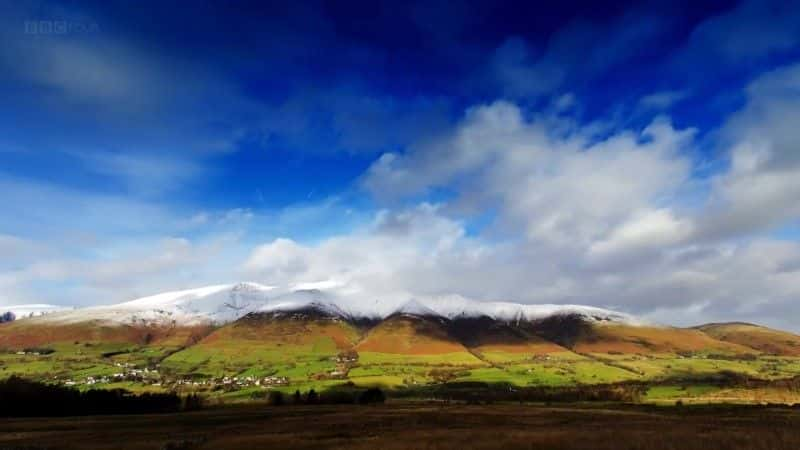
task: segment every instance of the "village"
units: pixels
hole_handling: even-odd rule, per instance
[[[128,363],[115,363],[114,366],[121,370],[110,375],[96,376],[89,375],[81,379],[62,379],[54,377],[56,381],[66,386],[77,386],[82,385],[89,386],[128,382],[133,382],[156,387],[161,386],[166,388],[187,387],[214,389],[220,388],[225,389],[234,389],[252,387],[258,387],[267,388],[275,386],[289,385],[289,378],[282,376],[266,376],[262,377],[252,376],[231,376],[215,377],[204,379],[182,378],[172,378],[160,373],[158,368],[138,368]]]

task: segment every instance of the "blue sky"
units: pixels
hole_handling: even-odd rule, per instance
[[[759,321],[796,328],[786,317],[800,312],[794,301],[800,293],[800,151],[793,119],[800,111],[800,6],[795,2],[561,2],[557,5],[481,2],[146,2],[21,1],[0,5],[0,262],[0,304],[45,303],[85,305],[117,302],[160,291],[246,279],[271,284],[327,282],[353,295],[368,297],[444,295],[535,303],[583,303],[615,308],[672,323],[730,319]]]

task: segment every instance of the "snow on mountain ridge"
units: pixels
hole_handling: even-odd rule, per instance
[[[0,314],[7,312],[11,312],[19,319],[39,316],[56,312],[71,310],[74,308],[70,307],[47,304],[21,304],[17,305],[0,306]]]
[[[631,315],[594,307],[577,305],[525,304],[506,302],[485,302],[472,300],[456,295],[434,297],[396,296],[386,300],[364,301],[363,297],[339,294],[334,290],[282,288],[251,283],[217,285],[153,295],[114,305],[99,306],[62,312],[56,312],[34,319],[51,322],[78,322],[92,320],[120,323],[143,322],[162,322],[174,324],[227,323],[253,312],[287,312],[310,308],[317,309],[331,315],[347,318],[364,318],[381,319],[397,313],[424,316],[438,316],[450,319],[485,316],[502,321],[531,321],[555,315],[576,314],[594,321],[625,323],[634,325],[645,323]]]
[[[405,303],[395,310],[392,314],[396,314],[418,316],[441,316],[441,314],[437,312],[425,305],[421,303],[416,299],[412,299]]]

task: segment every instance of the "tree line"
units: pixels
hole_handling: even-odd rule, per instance
[[[183,399],[174,393],[145,393],[136,395],[122,389],[80,391],[76,389],[26,380],[16,376],[0,381],[0,417],[33,417],[118,414],[163,413],[182,411],[186,405],[187,409],[198,408],[201,402],[199,398],[191,398]]]
[[[281,406],[287,404],[305,405],[322,404],[381,404],[385,402],[386,396],[382,390],[378,388],[370,388],[365,390],[349,389],[331,389],[318,394],[313,388],[303,394],[298,389],[290,396],[286,395],[280,391],[270,391],[267,397],[267,404],[274,406]]]

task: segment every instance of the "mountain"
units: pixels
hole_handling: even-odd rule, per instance
[[[30,317],[39,316],[55,312],[72,310],[74,308],[48,304],[22,304],[20,305],[14,305],[4,306],[0,305],[0,315],[9,312],[13,314],[16,319],[28,318]]]
[[[157,368],[166,383],[186,382],[187,377],[202,380],[237,377],[241,387],[258,380],[309,387],[321,383],[351,382],[360,385],[408,386],[449,381],[510,383],[520,385],[562,385],[576,383],[605,383],[738,372],[768,377],[791,377],[797,373],[792,357],[800,356],[800,336],[747,324],[711,324],[694,328],[678,328],[653,324],[623,313],[581,305],[528,305],[505,302],[477,302],[459,296],[403,297],[367,300],[327,286],[272,287],[251,283],[236,283],[163,293],[117,304],[48,313],[0,324],[0,376],[19,373],[50,380],[71,380],[77,376],[105,376],[119,372],[120,367]],[[785,359],[761,358],[762,354],[779,355]]]
[[[228,373],[239,373],[254,369],[261,372],[284,376],[301,374],[307,378],[323,378],[337,375],[337,358],[350,352],[360,336],[359,329],[339,316],[338,312],[323,305],[312,305],[304,308],[277,311],[250,313],[236,321],[220,327],[192,346],[169,356],[161,362],[163,368],[180,373],[204,374],[211,376]]]
[[[557,343],[577,353],[588,354],[672,354],[704,351],[737,354],[753,353],[754,349],[734,343],[722,341],[706,334],[699,330],[664,326],[638,325],[622,322],[587,321],[583,316],[571,314],[561,314],[531,322],[527,327],[528,331],[549,341]]]
[[[715,323],[698,326],[696,329],[719,340],[749,347],[771,355],[790,356],[800,356],[800,336],[790,333],[748,323]]]
[[[122,324],[138,322],[190,325],[213,322],[224,323],[238,319],[248,313],[256,311],[267,305],[269,297],[268,293],[275,288],[254,283],[237,283],[239,284],[216,285],[199,288],[162,293],[122,303],[85,308],[62,312],[53,313],[36,319],[42,322],[57,323],[71,323],[95,321],[113,324]]]
[[[594,307],[575,305],[532,305],[503,302],[482,302],[470,300],[459,296],[447,296],[404,299],[378,300],[368,302],[330,290],[267,286],[249,282],[216,285],[153,295],[122,303],[63,311],[57,311],[35,319],[50,323],[72,323],[92,321],[121,324],[138,322],[192,325],[212,323],[221,324],[228,323],[255,312],[288,311],[313,305],[330,310],[335,315],[354,320],[375,320],[384,319],[405,309],[409,313],[442,317],[448,319],[482,317],[508,322],[534,321],[557,315],[574,315],[593,322],[611,322],[637,325],[645,322],[630,315]]]
[[[458,317],[450,321],[449,326],[450,334],[460,341],[473,353],[490,362],[500,362],[523,359],[539,356],[570,353],[570,350],[556,343],[545,339],[532,333],[518,322],[510,322],[498,320],[486,316],[478,317]]]
[[[388,364],[421,363],[427,362],[460,365],[483,365],[482,361],[470,353],[464,345],[448,333],[448,320],[415,299],[400,306],[395,311],[372,327],[354,349],[359,354],[359,361],[365,364]]]
[[[259,317],[267,335],[279,331],[271,325],[304,312],[308,319],[335,319],[364,335],[354,347],[357,351],[386,354],[429,355],[448,353],[470,355],[460,359],[472,361],[476,356],[498,354],[503,360],[515,355],[542,355],[572,351],[580,353],[671,353],[703,350],[742,353],[751,350],[740,342],[716,339],[700,330],[656,326],[629,315],[599,308],[576,305],[529,305],[506,302],[477,302],[458,296],[414,298],[398,304],[396,300],[389,301],[361,302],[332,290],[282,288],[246,282],[162,293],[118,304],[53,312],[19,321],[12,329],[0,330],[0,345],[11,347],[69,341],[125,342],[150,345],[167,339],[175,345],[184,346],[197,342],[217,342],[219,336],[245,326],[241,324],[217,330],[205,339],[206,329],[234,323],[245,317]]]

